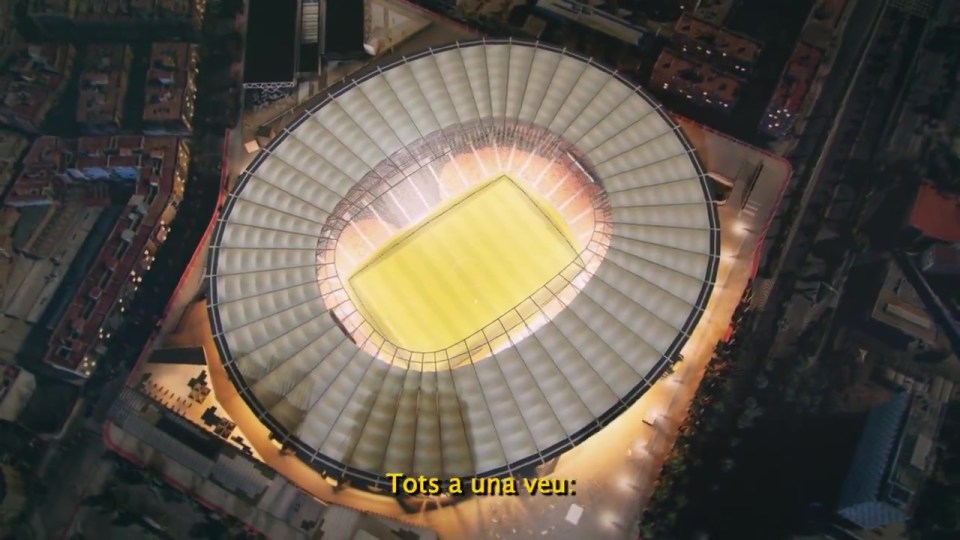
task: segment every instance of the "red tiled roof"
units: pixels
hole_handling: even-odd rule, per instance
[[[79,86],[79,94],[76,113],[76,119],[78,123],[94,126],[108,124],[119,126],[120,119],[127,88],[126,81],[132,57],[132,51],[127,45],[92,45],[88,47],[84,68],[80,75]]]
[[[952,243],[960,243],[960,194],[940,192],[931,182],[925,181],[921,186],[916,197],[909,220],[909,225],[929,238]]]
[[[723,57],[749,64],[754,64],[759,56],[761,45],[750,39],[696,18],[688,14],[684,14],[677,21],[674,28],[676,34],[695,42],[717,60],[723,60]]]
[[[186,43],[155,43],[151,50],[150,65],[148,69],[145,94],[145,104],[143,114],[144,121],[150,123],[160,123],[167,122],[184,123],[183,116],[189,113],[188,104],[193,98],[193,91],[187,89],[191,82],[196,59],[196,51],[193,45]],[[186,122],[183,127],[188,129]]]
[[[699,99],[704,96],[720,103],[732,103],[736,101],[738,92],[740,86],[736,79],[726,76],[706,64],[688,59],[665,49],[658,58],[650,80],[650,86],[658,91],[667,90],[675,92],[688,93]]]
[[[123,234],[134,223],[126,214],[117,221],[100,251],[96,266],[81,282],[65,313],[53,331],[45,361],[71,369],[77,368],[90,348],[96,344],[99,331],[134,269],[152,235],[154,226],[166,208],[172,193],[175,175],[184,171],[179,151],[181,139],[174,137],[151,137],[125,136],[121,137],[87,137],[76,140],[47,137],[39,139],[31,150],[24,170],[15,181],[6,203],[28,204],[57,200],[56,188],[68,182],[57,176],[70,167],[100,167],[107,169],[123,166],[132,166],[139,169],[139,177],[135,179],[137,194],[148,192],[150,184],[158,186],[157,195],[148,206],[134,234]],[[85,202],[100,205],[109,202],[108,191],[93,177],[83,185]],[[130,244],[118,262],[117,252],[124,242]],[[126,211],[135,212],[140,203],[135,205],[132,198]],[[62,157],[71,149],[76,156],[72,161]],[[65,355],[60,354],[60,346],[69,348]],[[82,171],[75,181],[82,181]]]
[[[806,43],[801,42],[796,46],[770,102],[770,107],[780,108],[793,114],[797,112],[802,104],[815,77],[822,59],[823,51]]]
[[[7,66],[6,72],[0,74],[0,98],[0,115],[5,122],[31,130],[36,130],[66,85],[74,51],[72,46],[47,44],[29,46]]]

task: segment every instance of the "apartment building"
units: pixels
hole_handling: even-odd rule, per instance
[[[0,65],[2,65],[15,53],[21,48],[23,43],[22,38],[16,29],[14,23],[14,10],[17,5],[17,0],[0,0]]]
[[[40,31],[52,40],[79,37],[95,31],[104,38],[134,38],[191,39],[199,34],[205,8],[206,0],[28,0],[27,5],[27,15]]]
[[[132,297],[153,261],[155,252],[165,239],[183,194],[190,152],[184,140],[176,137],[100,136],[75,139],[43,137],[36,141],[24,161],[24,169],[13,185],[6,201],[7,207],[22,210],[36,206],[60,207],[76,201],[86,207],[107,207],[122,185],[130,195],[119,217],[105,233],[99,251],[85,275],[80,278],[56,316],[47,323],[52,332],[44,360],[55,367],[83,376],[91,373],[98,357],[106,351],[102,342],[118,327],[124,312],[124,302]]]
[[[761,44],[749,38],[700,20],[685,13],[676,23],[674,29],[674,39],[681,52],[730,72],[743,78],[751,72],[759,57],[761,49]]]
[[[153,44],[151,51],[150,62],[147,72],[145,99],[143,114],[143,129],[145,133],[153,135],[189,135],[192,131],[192,124],[196,94],[196,79],[198,64],[198,54],[195,46],[188,43],[165,42]]]
[[[20,158],[25,152],[29,146],[29,142],[27,138],[15,132],[4,130],[0,130],[0,193],[6,190],[7,186],[12,182],[14,175],[16,166]]]
[[[111,134],[119,131],[122,121],[125,100],[128,88],[128,79],[134,54],[129,46],[120,44],[96,44],[88,46],[78,84],[78,98],[76,110],[76,121],[83,131],[90,134]]]
[[[783,72],[762,119],[758,131],[762,134],[778,138],[786,136],[790,131],[813,86],[824,55],[824,51],[804,42],[799,42],[795,48]]]
[[[665,49],[658,58],[653,70],[648,87],[655,92],[670,94],[685,98],[699,105],[727,112],[737,101],[739,97],[740,82],[735,79],[720,72],[708,65],[685,57]]]
[[[58,102],[67,86],[74,63],[76,51],[71,45],[43,44],[28,46],[17,53],[0,77],[0,92],[3,96],[3,101],[0,105],[0,123],[32,133],[38,133],[41,125],[50,111]]]

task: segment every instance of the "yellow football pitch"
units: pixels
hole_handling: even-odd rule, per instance
[[[479,331],[543,286],[577,257],[571,233],[557,212],[545,204],[536,201],[522,188],[507,177],[500,177],[443,206],[415,227],[401,234],[377,252],[350,277],[348,290],[367,321],[392,343],[409,351],[428,352],[446,349]]]

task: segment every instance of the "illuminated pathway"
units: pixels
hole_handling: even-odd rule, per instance
[[[320,499],[434,529],[444,538],[636,538],[635,524],[700,379],[717,341],[723,336],[750,275],[758,234],[762,232],[790,173],[788,165],[772,156],[762,156],[766,167],[742,212],[738,196],[740,187],[735,188],[729,204],[720,208],[723,253],[717,283],[706,313],[683,351],[685,360],[677,366],[677,372],[648,391],[633,407],[589,440],[560,458],[552,477],[575,479],[577,494],[570,497],[527,496],[475,498],[441,509],[407,515],[392,499],[348,489],[336,492],[316,471],[293,456],[282,456],[266,430],[236,392],[219,362],[209,330],[206,308],[202,303],[192,305],[163,346],[204,345],[210,363],[211,381],[217,398],[257,452],[274,469]],[[760,160],[759,153],[735,142],[684,124],[708,169],[734,178],[744,159]],[[571,504],[583,506],[585,512],[576,526],[564,520]],[[180,298],[195,298],[199,279],[195,283],[183,286]],[[203,268],[203,257],[199,257],[190,275]],[[179,298],[173,304],[186,305]]]

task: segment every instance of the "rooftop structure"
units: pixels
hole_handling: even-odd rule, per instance
[[[921,259],[921,269],[926,273],[932,274],[953,275],[960,274],[960,244],[942,245],[944,244],[936,244],[927,248]]]
[[[26,492],[26,486],[20,473],[10,465],[5,463],[0,463],[0,533],[5,534],[10,532],[7,528],[10,523],[22,513],[27,503]]]
[[[740,84],[737,80],[722,74],[708,65],[691,60],[665,49],[658,58],[648,85],[652,90],[681,96],[703,106],[727,111],[738,101]]]
[[[4,319],[3,346],[14,352],[24,345],[25,334],[39,325],[45,327],[55,325],[66,310],[74,291],[95,262],[97,255],[120,216],[120,208],[111,203],[111,190],[116,196],[123,193],[111,189],[103,176],[107,171],[86,171],[98,175],[99,181],[81,181],[85,172],[75,168],[79,152],[76,140],[43,137],[37,140],[24,160],[23,170],[8,193],[3,212],[5,236],[10,238],[10,266],[2,295]],[[33,355],[44,351],[31,351]]]
[[[31,397],[36,387],[36,378],[30,373],[15,365],[0,363],[0,420],[15,422]]]
[[[819,0],[814,9],[812,16],[814,21],[823,26],[832,30],[836,28],[844,12],[845,7],[847,6],[848,0]]]
[[[292,482],[255,459],[235,449],[216,434],[198,427],[151,398],[131,388],[125,388],[111,407],[105,432],[105,443],[114,451],[137,463],[160,463],[160,472],[175,485],[191,486],[190,495],[201,500],[206,505],[238,517],[266,537],[296,540],[327,538],[434,540],[438,537],[431,531],[348,509],[325,504],[301,490]],[[200,401],[213,397],[204,395]]]
[[[102,37],[137,36],[144,32],[155,31],[169,39],[176,37],[186,38],[196,34],[200,29],[205,8],[205,0],[30,0],[27,4],[27,15],[41,31],[49,37],[62,39],[66,36],[80,36],[87,31],[98,31]]]
[[[572,0],[538,0],[536,6],[538,13],[548,17],[565,19],[632,45],[639,45],[651,32],[647,29],[623,17],[609,9],[602,3]]]
[[[719,262],[718,221],[705,172],[681,129],[650,96],[614,73],[569,52],[534,43],[487,41],[448,46],[413,55],[347,83],[286,128],[247,168],[224,205],[212,237],[207,270],[212,334],[228,377],[263,424],[283,446],[323,474],[363,489],[390,490],[389,472],[441,478],[525,474],[591,436],[637,400],[669,368],[698,322],[712,290]]]
[[[25,2],[27,15],[36,27],[47,36],[66,35],[73,31],[72,18],[76,10],[76,0],[29,0]]]
[[[759,127],[759,132],[765,135],[776,137],[783,137],[789,133],[810,91],[812,85],[816,78],[823,56],[823,51],[804,42],[799,42],[786,66],[778,84],[768,105]]]
[[[799,40],[819,48],[826,50],[831,48],[831,43],[838,39],[845,29],[846,21],[850,20],[851,15],[858,2],[849,0],[816,0],[813,10],[802,30]]]
[[[15,27],[14,14],[14,10],[17,4],[17,0],[0,0],[0,66],[4,65],[8,59],[22,47],[23,42],[22,38]]]
[[[955,243],[960,242],[960,195],[939,190],[932,182],[925,181],[920,186],[908,219],[908,226],[914,231],[925,238],[942,242]]]
[[[918,17],[929,18],[935,12],[938,2],[935,0],[892,0],[890,5],[894,8]]]
[[[897,443],[912,396],[906,392],[902,392],[883,404],[873,409],[869,415],[848,476],[843,486],[838,506],[838,513],[864,529],[872,529],[905,521],[907,516],[899,509],[899,500],[893,504],[888,500],[893,494],[886,488],[884,476],[891,459],[897,452]]]
[[[760,55],[761,45],[754,40],[698,19],[688,14],[683,14],[674,26],[674,37],[683,52],[722,68],[726,69],[739,76],[744,76],[750,72]]]
[[[427,13],[407,9],[405,5],[393,3],[389,1],[372,1],[365,8],[365,12],[369,19],[370,28],[366,36],[365,48],[367,53],[375,56],[391,48],[400,44],[414,35],[425,30],[433,24]],[[304,36],[304,41],[308,40],[310,36]]]
[[[896,264],[890,263],[887,267],[887,272],[882,285],[877,295],[871,314],[872,319],[894,329],[898,330],[910,339],[920,341],[929,346],[936,346],[941,342],[942,337],[935,320],[927,311],[924,302]]]
[[[19,216],[16,210],[9,208],[3,208],[0,212],[0,300],[2,300],[6,289],[7,281],[12,269],[15,251],[13,242],[14,228],[18,220]]]
[[[195,79],[198,65],[198,57],[196,47],[188,43],[171,43],[153,43],[147,75],[144,111],[143,110],[144,132],[148,134],[165,134],[188,135],[192,130],[192,123],[196,93]]]
[[[904,385],[904,389],[891,399],[872,410],[868,417],[839,499],[837,511],[841,516],[865,530],[874,530],[906,522],[912,514],[915,496],[933,469],[935,457],[934,449],[946,404],[952,399],[953,384],[937,376],[932,382],[917,381],[901,375],[893,375],[892,379]]]
[[[105,134],[116,132],[120,128],[128,85],[128,80],[133,54],[129,46],[118,44],[88,46],[78,85],[78,100],[76,112],[76,121],[86,132]]]
[[[268,89],[274,87],[293,87],[298,67],[299,39],[298,25],[299,5],[298,0],[250,0],[248,8],[243,74],[245,88]]]
[[[149,267],[156,249],[165,238],[168,225],[175,215],[176,206],[182,195],[189,153],[183,140],[171,137],[115,136],[111,137],[87,137],[73,140],[45,137],[37,140],[24,162],[24,169],[8,196],[7,205],[17,207],[65,205],[71,198],[79,197],[85,205],[104,206],[110,203],[106,187],[110,182],[128,185],[132,191],[122,217],[113,225],[91,270],[81,282],[61,317],[51,322],[53,330],[45,360],[53,365],[85,375],[89,373],[101,348],[97,342],[119,322],[123,299],[134,292],[144,269]]]
[[[68,45],[43,44],[45,45],[30,45],[14,58],[0,78],[0,92],[3,96],[3,102],[0,106],[0,122],[33,133],[39,132],[40,126],[50,110],[60,98],[68,82],[75,55],[74,47]]]
[[[5,191],[13,179],[13,175],[15,171],[15,167],[29,146],[29,142],[27,138],[15,132],[4,130],[0,130],[0,192]]]

